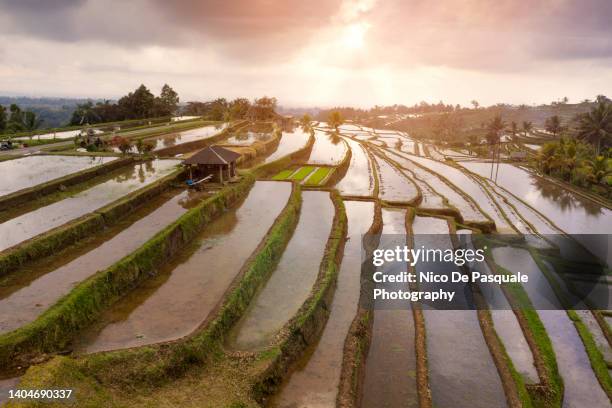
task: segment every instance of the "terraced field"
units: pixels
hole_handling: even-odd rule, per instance
[[[591,244],[594,232],[602,236],[612,231],[610,204],[550,180],[512,162],[502,162],[492,175],[491,164],[474,160],[469,153],[416,140],[405,133],[350,124],[341,125],[337,134],[323,123],[310,130],[284,130],[273,151],[227,184],[206,183],[201,191],[184,189],[175,159],[126,164],[116,176],[73,193],[58,193],[47,206],[44,196],[0,224],[0,348],[0,396],[17,383],[24,388],[72,388],[82,406],[343,407],[608,407],[612,398],[610,308],[594,308],[583,292],[610,295],[609,269],[604,266],[608,252]],[[462,274],[479,269],[488,277],[524,272],[529,282],[492,285],[460,282],[456,306],[445,310],[428,301],[402,303],[398,308],[371,297],[375,288],[408,291],[437,291],[438,283],[374,282],[372,257],[376,250],[396,247],[486,250],[484,259],[459,266]],[[37,156],[0,162],[14,171],[9,184],[0,194],[5,195],[116,159]],[[156,137],[163,148],[215,135],[220,129],[198,129]],[[385,265],[379,269],[385,277],[407,271],[438,270],[434,261]],[[262,135],[249,131],[232,135],[221,143],[248,145]],[[169,176],[176,177],[134,205],[132,198]],[[569,234],[584,234],[570,241],[590,247],[593,253],[573,252],[565,245]],[[47,248],[65,229],[76,238],[64,238],[56,251]],[[73,226],[86,216],[102,224],[81,229]],[[568,302],[580,305],[582,310],[567,309]],[[24,401],[16,406],[37,406]]]

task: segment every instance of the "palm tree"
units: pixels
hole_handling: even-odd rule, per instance
[[[526,138],[527,136],[527,134],[532,131],[533,127],[533,123],[529,121],[523,121],[522,124],[522,129],[525,136]]]
[[[590,112],[579,115],[577,130],[577,136],[580,138],[588,141],[596,146],[596,154],[599,155],[602,143],[606,144],[612,137],[612,104],[605,101],[600,101]]]
[[[490,145],[496,144],[500,142],[501,132],[505,127],[507,125],[503,121],[501,115],[496,115],[491,121],[488,125],[487,139]]]
[[[552,133],[555,137],[560,133],[562,129],[561,120],[559,116],[557,114],[546,119],[545,123],[545,127],[548,132]]]
[[[511,124],[510,133],[511,131],[513,141],[516,141],[516,136],[518,132],[518,126],[516,122],[514,121],[512,121]]]

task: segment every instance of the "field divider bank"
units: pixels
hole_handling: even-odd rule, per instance
[[[99,313],[140,282],[155,274],[156,269],[189,243],[210,220],[246,195],[254,183],[254,176],[247,174],[240,183],[227,187],[190,210],[157,234],[137,250],[105,270],[99,272],[82,282],[34,321],[18,329],[0,336],[0,364],[4,366],[14,365],[19,357],[26,358],[19,365],[24,365],[32,356],[63,350],[77,333],[96,319]],[[101,213],[96,214],[100,228],[104,227],[104,219],[114,220],[132,205],[133,201],[127,198],[111,205]],[[138,194],[138,199],[143,201],[158,193],[164,183],[148,190],[146,194]],[[167,176],[166,184],[173,181],[181,172]]]
[[[133,163],[135,159],[131,157],[126,158],[122,158],[74,173],[43,183],[0,197],[0,211],[22,204],[26,202],[35,200],[43,196],[48,195],[60,190],[62,188],[84,182],[94,177],[106,174],[123,166]]]
[[[503,292],[511,306],[533,355],[535,365],[540,381],[536,384],[525,384],[534,407],[546,407],[553,406],[558,407],[562,404],[564,388],[563,380],[560,374],[556,359],[556,355],[550,338],[547,333],[543,323],[522,285],[518,283],[509,283],[501,286]],[[488,247],[485,251],[486,255],[486,262],[493,274],[510,274],[510,272],[495,262],[492,255],[492,248],[496,246],[494,242],[488,240],[477,240],[477,247],[481,247],[485,241]]]
[[[285,325],[268,348],[260,352],[258,356],[260,367],[256,374],[252,388],[253,397],[260,402],[264,402],[268,396],[276,391],[293,364],[299,360],[306,349],[318,340],[326,324],[334,293],[336,280],[342,259],[347,230],[347,218],[343,202],[337,191],[333,190],[331,194],[335,212],[331,231],[327,241],[324,255],[321,262],[317,279],[309,295],[296,314]]]
[[[74,243],[87,236],[113,224],[133,209],[164,191],[183,176],[184,170],[180,169],[142,188],[137,190],[114,202],[97,210],[75,219],[63,225],[48,231],[5,250],[0,253],[0,277],[15,270],[26,263],[52,254]]]
[[[31,375],[27,373],[22,380],[22,384],[27,384],[29,380],[37,384],[40,380],[40,371],[47,372],[44,380],[49,386],[61,382],[67,375],[71,376],[78,373],[78,381],[84,393],[91,392],[91,380],[106,384],[119,384],[131,388],[143,385],[159,385],[178,377],[190,367],[205,364],[223,355],[224,338],[245,311],[258,288],[275,269],[298,222],[301,205],[301,191],[298,185],[294,184],[289,200],[255,251],[246,262],[214,312],[193,334],[173,341],[134,348],[107,352],[101,352],[74,358],[58,356],[48,363],[32,368],[36,372]],[[224,199],[220,197],[210,197],[208,206],[203,204],[193,217],[200,218],[203,209],[218,206],[217,210],[222,210]],[[253,185],[254,177],[250,175],[239,189],[244,190]],[[225,194],[245,194],[245,191],[235,192]],[[180,227],[176,230],[180,237],[182,233]],[[194,231],[190,226],[185,231]],[[213,214],[206,214],[206,219]],[[101,398],[109,397],[105,394]]]

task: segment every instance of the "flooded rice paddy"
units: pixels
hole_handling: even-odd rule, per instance
[[[27,213],[0,224],[0,251],[4,250],[100,208],[171,173],[179,162],[175,160],[155,160],[131,165],[121,169],[112,179],[101,183],[62,200]]]
[[[559,371],[564,381],[563,407],[602,407],[609,406],[609,399],[602,389],[591,367],[590,361],[586,353],[581,339],[566,311],[562,309],[561,305],[543,272],[539,268],[528,251],[516,248],[506,247],[493,249],[493,256],[496,263],[514,273],[520,271],[529,275],[529,281],[523,285],[544,326],[553,346]]]
[[[302,195],[303,201],[298,225],[282,256],[276,269],[263,288],[255,297],[241,320],[233,330],[229,344],[232,349],[243,350],[256,350],[267,346],[275,335],[298,310],[306,299],[316,281],[334,216],[334,207],[328,192],[316,191],[304,191]]]
[[[417,187],[411,179],[405,174],[392,165],[380,155],[374,155],[374,159],[377,167],[377,171],[379,179],[379,197],[383,200],[390,202],[397,202],[410,203],[417,199],[418,193]]]
[[[296,127],[291,131],[283,131],[278,147],[274,152],[265,158],[264,163],[270,163],[297,151],[303,148],[307,144],[311,134],[300,127]]]
[[[506,399],[501,381],[480,327],[477,310],[436,310],[425,307],[423,311],[425,321],[429,380],[433,405],[443,407],[494,407],[506,405]],[[422,246],[440,248],[453,248],[450,238],[448,222],[444,219],[416,216],[412,226],[415,236],[414,247]],[[433,284],[421,284],[420,290],[436,290]],[[416,270],[428,270],[426,265],[417,263]],[[477,373],[477,375],[466,375],[466,373]],[[420,234],[440,234],[438,235],[418,235]],[[470,302],[469,295],[465,301]],[[466,293],[471,293],[468,288]],[[474,390],[478,390],[476,396]]]
[[[372,408],[377,407],[418,407],[416,372],[415,328],[412,310],[389,310],[377,309],[374,304],[374,312],[371,343],[366,360],[362,400],[362,407]],[[397,245],[406,245],[405,237],[406,231],[406,210],[382,208],[383,234],[381,238],[380,248],[393,248]],[[402,271],[393,269],[401,268],[399,263],[389,263],[382,272],[390,274],[395,274]],[[401,289],[406,289],[405,284],[396,284],[390,290]]]
[[[270,127],[260,127],[258,128],[246,128],[235,131],[231,136],[227,138],[224,144],[227,144],[239,146],[249,146],[256,142],[265,142],[273,138],[273,129]]]
[[[348,148],[345,142],[339,135],[318,130],[315,130],[315,143],[314,145],[308,161],[309,164],[330,165],[336,165],[340,163],[346,155]]]
[[[0,185],[0,196],[10,194],[20,190],[28,188],[93,167],[108,163],[118,158],[114,157],[65,156],[48,155],[50,156],[31,156],[4,161],[0,163],[0,174],[2,174],[2,182]]]
[[[290,183],[258,181],[254,186],[243,203],[219,216],[206,226],[190,250],[185,251],[162,268],[157,276],[145,282],[103,314],[99,323],[83,336],[77,351],[84,353],[133,347],[176,339],[190,334],[202,324],[217,305],[245,262],[257,247],[287,202],[291,189]]]
[[[313,352],[306,355],[303,361],[291,375],[288,381],[269,405],[276,408],[304,407],[331,407],[335,406],[342,364],[344,342],[350,326],[358,307],[360,292],[360,278],[362,255],[362,234],[366,233],[370,227],[374,216],[374,202],[344,201],[348,222],[347,240],[329,317],[322,335]]]
[[[185,191],[168,197],[162,197],[154,204],[154,208],[144,209],[143,217],[129,220],[130,225],[120,225],[125,228],[119,232],[111,231],[112,236],[106,238],[107,233],[85,246],[90,249],[74,259],[68,254],[61,254],[43,264],[34,265],[30,270],[22,270],[13,280],[0,283],[0,333],[11,331],[32,321],[81,282],[101,270],[105,269],[137,249],[159,231],[172,222],[189,208],[195,198],[194,193]]]
[[[495,182],[546,216],[557,226],[567,233],[578,234],[606,234],[612,232],[612,211],[557,184],[535,175],[512,164],[500,163]],[[461,162],[460,164],[469,170],[485,178],[490,178],[491,163],[477,162]]]
[[[336,186],[339,192],[343,195],[349,196],[370,197],[374,195],[375,183],[371,160],[365,149],[360,143],[348,138],[344,138],[352,153],[350,164],[346,174]]]

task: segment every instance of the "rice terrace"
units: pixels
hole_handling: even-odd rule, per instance
[[[499,10],[467,2],[461,18],[447,15],[448,6],[407,7],[366,1],[343,1],[337,10],[329,4],[303,5],[215,5],[206,1],[174,15],[179,6],[144,2],[137,13],[149,23],[185,25],[173,38],[169,27],[158,40],[110,10],[117,33],[82,29],[63,5],[7,6],[0,19],[11,22],[0,36],[44,55],[42,44],[53,43],[59,55],[76,55],[72,66],[49,54],[50,72],[0,67],[0,104],[0,405],[10,407],[364,407],[611,407],[612,399],[612,101],[601,92],[609,92],[610,67],[593,56],[600,76],[582,88],[559,84],[572,98],[538,95],[555,87],[523,88],[522,95],[500,79],[495,95],[488,93],[493,82],[478,82],[467,97],[462,70],[488,70],[507,79],[495,66],[510,62],[493,58],[482,66],[431,49],[411,26],[423,21],[438,21],[427,34],[447,51],[476,55],[491,45],[467,29],[470,44],[458,47],[462,18],[503,42],[507,37],[475,10],[481,6],[497,19],[501,12],[522,16],[526,32],[563,25],[580,39],[583,32],[559,16],[580,12],[565,3],[549,14],[534,6],[537,24],[510,1]],[[425,70],[404,68],[430,85],[433,96],[442,89],[454,103],[418,101],[435,99],[415,82],[402,83],[396,45],[382,26],[410,32]],[[278,31],[302,40],[286,20],[329,23],[303,51],[313,59],[293,55],[297,43],[277,37]],[[122,96],[111,99],[24,97],[14,95],[118,94],[148,80],[155,86],[142,85]],[[86,43],[110,65],[85,64],[76,51]],[[201,35],[225,45],[192,54],[190,41]],[[87,1],[70,6],[97,22],[104,9]],[[389,65],[375,66],[376,78],[352,75],[376,58],[390,58]],[[583,7],[611,18],[612,9],[593,0]],[[28,83],[28,92],[9,84],[7,73]],[[263,53],[278,65],[271,72],[253,53]],[[540,73],[526,64],[520,71],[528,83]],[[52,32],[45,9],[68,31]],[[5,53],[24,67],[32,60],[12,51]],[[229,79],[217,77],[203,65],[216,65]],[[550,58],[573,47],[540,50]],[[435,81],[455,75],[456,83],[447,87]],[[180,84],[181,97],[160,75]],[[299,69],[313,70],[321,69],[315,81]],[[513,27],[509,30],[523,40],[532,38]],[[24,18],[45,23],[35,31]],[[92,72],[91,82],[79,73],[85,67]],[[593,37],[600,20],[589,13],[593,28]],[[575,75],[559,66],[553,75]],[[206,22],[204,29],[191,26],[199,18]],[[397,90],[410,85],[417,95]],[[131,5],[115,5],[133,15]],[[199,75],[212,75],[203,87]],[[396,21],[395,11],[410,21]]]

